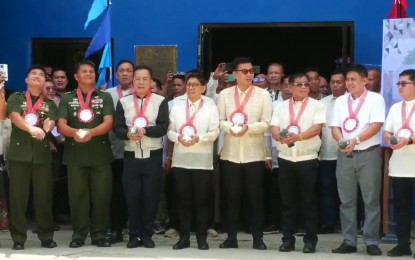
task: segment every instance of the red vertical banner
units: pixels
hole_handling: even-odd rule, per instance
[[[392,7],[390,13],[387,15],[389,19],[406,18],[408,18],[408,16],[406,12],[407,7],[407,3],[406,0],[392,0]]]

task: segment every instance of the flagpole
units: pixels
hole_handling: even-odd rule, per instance
[[[109,76],[108,82],[111,81],[110,84],[111,88],[112,87],[114,82],[113,83],[112,66],[113,62],[112,57],[112,39],[110,34],[110,40],[109,44],[111,45],[109,45],[110,51],[110,62],[111,66],[109,68],[105,68],[109,70],[107,71]],[[107,0],[107,8],[108,10],[111,4],[112,4],[111,1],[112,0]]]
[[[402,8],[401,5],[401,0],[397,0],[397,18],[402,18],[402,14],[401,9]]]

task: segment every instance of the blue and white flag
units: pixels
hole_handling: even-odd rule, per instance
[[[85,58],[89,57],[96,52],[100,51],[105,45],[111,41],[111,5],[110,5],[107,10],[105,17],[93,38],[85,54]]]
[[[94,20],[98,17],[105,11],[108,6],[108,1],[106,0],[94,0],[94,2],[93,2],[86,21],[84,26],[84,30],[86,30],[90,22]]]
[[[107,88],[111,88],[112,86],[112,57],[111,46],[111,42],[108,42],[105,46],[101,60],[98,71],[99,73],[99,78],[97,84],[97,89],[106,83],[107,83]],[[109,76],[107,78],[107,68],[109,72]]]

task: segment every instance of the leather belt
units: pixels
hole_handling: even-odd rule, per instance
[[[361,150],[353,150],[354,153],[359,153],[368,151],[373,150],[381,146],[379,145],[375,145],[371,146],[365,149]]]

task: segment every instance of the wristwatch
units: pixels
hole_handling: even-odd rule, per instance
[[[408,145],[412,145],[413,143],[413,139],[411,138],[409,138],[409,140],[407,144]]]
[[[355,140],[357,145],[359,145],[361,142],[359,137],[357,136],[356,135]]]

